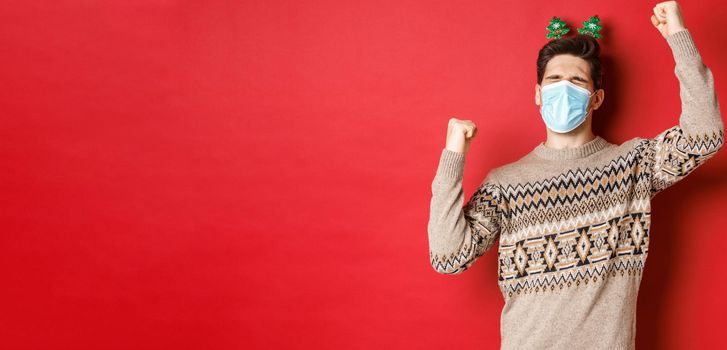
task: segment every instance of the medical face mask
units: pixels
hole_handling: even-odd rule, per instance
[[[562,80],[541,87],[541,105],[540,112],[545,123],[549,129],[559,133],[566,133],[576,128],[584,122],[587,116],[587,110],[588,104],[592,95],[589,90],[574,84],[567,80]]]

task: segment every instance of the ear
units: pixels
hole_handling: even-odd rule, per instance
[[[595,98],[595,100],[593,104],[593,109],[595,110],[599,108],[602,104],[604,100],[605,96],[605,90],[603,90],[602,88],[598,90],[594,96]]]
[[[538,106],[542,105],[541,104],[541,99],[540,86],[541,85],[537,84],[535,86],[535,104]]]

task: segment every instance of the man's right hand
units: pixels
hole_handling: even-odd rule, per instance
[[[471,140],[477,135],[477,126],[470,120],[460,120],[456,118],[451,118],[448,123],[448,126],[446,142],[446,149],[454,152],[465,153],[468,151]]]

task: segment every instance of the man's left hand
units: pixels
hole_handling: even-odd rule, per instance
[[[651,21],[654,26],[662,35],[665,38],[675,33],[686,29],[679,5],[676,1],[667,1],[656,4],[656,5],[653,9],[654,13],[651,17]]]

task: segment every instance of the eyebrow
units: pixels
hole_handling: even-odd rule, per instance
[[[577,80],[586,83],[589,81],[579,76],[573,76],[572,79],[575,80]],[[552,75],[550,75],[546,77],[546,79],[550,78],[553,79],[557,79],[561,78],[561,76],[556,74]]]

